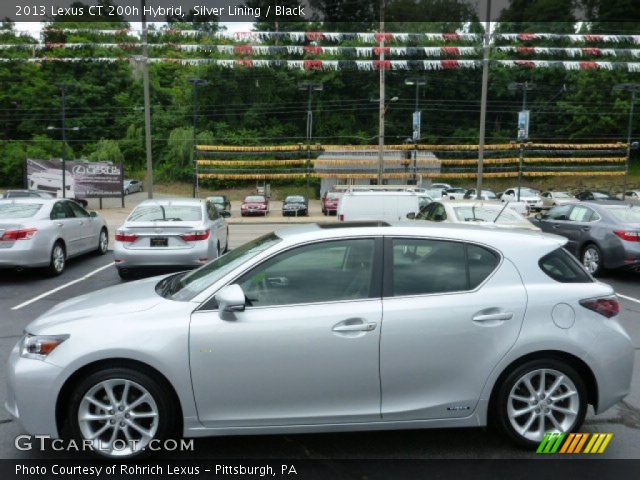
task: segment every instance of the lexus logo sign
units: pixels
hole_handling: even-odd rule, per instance
[[[72,170],[73,174],[90,175],[120,175],[120,167],[113,165],[89,165],[75,165]]]

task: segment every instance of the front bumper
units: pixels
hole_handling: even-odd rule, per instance
[[[214,252],[212,257],[209,254],[209,244],[205,241],[195,243],[191,248],[171,248],[163,247],[143,249],[126,249],[121,242],[115,242],[114,249],[114,254],[115,264],[117,268],[157,267],[180,267],[191,268],[200,266],[216,257]]]
[[[5,408],[13,418],[14,417],[27,433],[34,435],[48,435],[55,438],[59,436],[56,423],[56,402],[60,387],[63,370],[58,367],[44,361],[19,357],[19,341],[11,352],[7,367],[7,399],[5,403]]]

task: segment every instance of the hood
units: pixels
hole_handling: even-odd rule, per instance
[[[248,202],[242,204],[242,207],[251,207],[266,206],[266,202]]]
[[[155,292],[155,286],[166,275],[118,285],[76,297],[58,304],[46,312],[27,326],[26,331],[30,333],[38,333],[38,329],[80,320],[104,317],[111,317],[124,314],[129,314],[151,309],[159,303],[169,301],[164,299]]]

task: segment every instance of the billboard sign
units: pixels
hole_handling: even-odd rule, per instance
[[[121,197],[123,193],[123,172],[122,165],[103,162],[89,162],[73,160],[65,162],[65,198],[98,198]],[[26,169],[27,185],[29,189],[48,191],[62,198],[62,160],[45,160],[27,159]]]

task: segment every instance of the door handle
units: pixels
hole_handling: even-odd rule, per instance
[[[582,227],[581,230],[584,231],[589,231],[591,227],[585,226],[586,227]]]
[[[475,322],[479,322],[500,321],[509,320],[513,318],[513,312],[498,312],[500,313],[484,314],[480,314],[476,315],[471,319]]]
[[[558,225],[553,225],[552,228],[557,229],[561,226]]]
[[[57,224],[58,227],[62,227],[63,225],[63,223],[59,222]]]
[[[348,324],[341,322],[332,327],[332,331],[337,332],[355,332],[362,331],[366,332],[375,330],[377,323],[375,322],[365,322]]]

